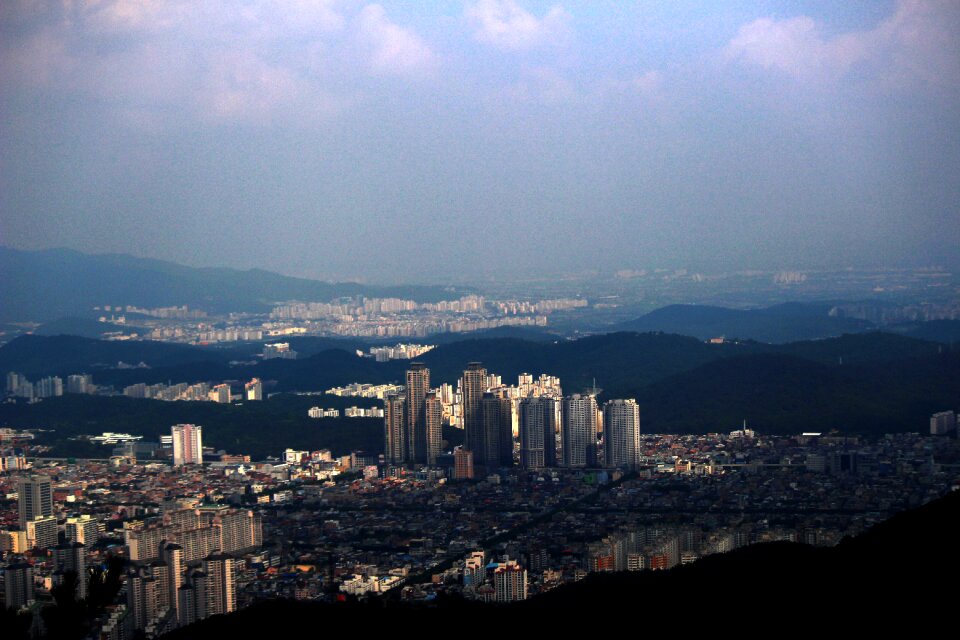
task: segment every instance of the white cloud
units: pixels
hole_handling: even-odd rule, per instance
[[[516,50],[527,49],[548,43],[554,43],[565,40],[569,33],[570,14],[559,5],[552,6],[543,17],[539,18],[524,9],[513,0],[481,0],[467,6],[465,10],[465,16],[475,27],[475,39],[505,50]]]
[[[742,26],[725,49],[725,56],[730,59],[803,78],[840,79],[857,70],[887,86],[904,88],[918,84],[956,86],[960,80],[960,4],[920,0],[901,0],[892,15],[873,29],[846,33],[832,37],[825,36],[821,25],[810,17],[802,16],[785,19],[761,18]]]
[[[359,24],[358,38],[369,54],[369,64],[374,73],[395,74],[407,74],[432,68],[436,62],[436,57],[429,47],[413,31],[404,28],[390,21],[383,7],[377,4],[371,4],[363,8],[358,17]]]
[[[347,14],[338,0],[167,0],[63,0],[59,3],[10,0],[11,4],[0,3],[0,19],[13,35],[0,41],[0,82],[9,87],[18,87],[48,95],[67,93],[112,108],[122,121],[157,126],[185,115],[207,121],[265,123],[291,118],[311,122],[338,114],[358,97],[343,79],[359,65],[368,65],[376,73],[405,73],[431,66],[436,57],[414,33],[389,21],[380,5],[352,6]]]

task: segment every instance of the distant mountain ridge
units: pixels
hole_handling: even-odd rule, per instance
[[[105,305],[132,305],[146,308],[187,305],[192,308],[216,312],[236,311],[265,312],[276,302],[295,299],[315,301],[326,301],[342,296],[401,297],[427,302],[458,297],[467,291],[434,286],[372,286],[355,283],[331,283],[287,276],[258,269],[196,268],[165,261],[115,254],[90,255],[67,249],[23,251],[0,246],[0,322],[21,321],[50,321],[66,316],[91,317],[93,307]]]
[[[721,337],[747,339],[770,343],[783,343],[832,337],[876,329],[872,323],[862,320],[829,316],[832,304],[820,303],[785,303],[765,308],[745,310],[694,304],[679,304],[663,307],[638,318],[609,327],[610,331],[662,331],[692,336],[702,339]]]

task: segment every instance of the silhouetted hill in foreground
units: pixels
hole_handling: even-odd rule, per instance
[[[933,320],[931,321],[907,324],[890,327],[889,330],[905,336],[947,344],[952,344],[960,342],[960,320]]]
[[[425,633],[444,635],[476,628],[478,633],[543,634],[562,631],[575,634],[614,631],[639,635],[660,632],[694,635],[733,632],[754,636],[812,630],[824,635],[847,629],[861,633],[905,622],[921,629],[952,616],[956,593],[951,586],[960,566],[960,548],[955,544],[960,531],[960,491],[896,516],[853,539],[845,540],[835,548],[817,548],[785,542],[756,545],[662,572],[591,574],[581,581],[510,606],[487,605],[450,598],[419,605],[396,602],[345,603],[333,605],[284,601],[261,602],[234,614],[211,618],[168,635],[171,640],[218,637],[249,638],[308,633],[336,634]]]

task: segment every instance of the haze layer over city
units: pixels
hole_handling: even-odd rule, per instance
[[[960,571],[960,253],[960,5],[954,2],[541,2],[514,0],[418,3],[323,0],[268,1],[14,0],[0,3],[0,635],[7,639],[263,638],[275,635],[461,633],[465,624],[537,634],[571,631],[570,620],[627,621],[637,634],[736,629],[886,630],[895,622],[933,625],[953,611],[955,591],[941,584]]]

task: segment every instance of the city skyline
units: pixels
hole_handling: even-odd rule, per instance
[[[0,498],[0,636],[4,640],[307,636],[425,630],[446,634],[480,619],[517,632],[567,631],[572,616],[639,614],[638,633],[678,632],[677,622],[855,630],[949,617],[954,593],[931,585],[960,570],[956,518],[960,505],[960,3],[955,0],[601,2],[580,0],[241,0],[0,0]],[[863,611],[827,606],[859,599],[874,604]]]

